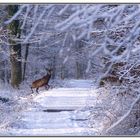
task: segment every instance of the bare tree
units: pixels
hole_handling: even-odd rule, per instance
[[[13,39],[15,38],[15,37],[19,39],[20,37],[20,32],[21,34],[20,27],[20,22],[17,18],[16,20],[13,20],[8,26],[8,27],[10,31],[9,41],[10,45],[10,53],[11,69],[11,84],[14,88],[19,87],[20,82],[21,84],[22,78],[22,71],[21,54],[21,44]],[[11,17],[18,11],[18,7],[20,6],[17,5],[8,5],[7,8],[8,12],[8,16]]]

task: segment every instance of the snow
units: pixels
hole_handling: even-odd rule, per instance
[[[27,132],[27,129],[21,129],[23,130],[19,129],[13,129],[12,132],[10,131],[9,130],[10,134],[8,135],[12,136],[12,133],[15,132],[16,134],[16,136],[22,136],[21,134],[25,134],[24,136],[81,136],[81,133],[84,133],[89,132],[89,128],[83,128],[79,127],[81,128],[72,128],[72,129],[70,128],[66,128],[62,129],[64,128],[54,129],[29,129]],[[91,130],[90,128],[90,131],[94,131],[93,127]],[[2,133],[4,133],[3,131]]]
[[[139,51],[140,47],[139,40],[140,29],[139,26],[140,5],[131,5],[121,4],[117,5],[99,4],[78,4],[74,5],[68,4],[59,5],[55,4],[37,5],[21,4],[18,11],[6,21],[5,20],[6,9],[1,8],[1,22],[8,25],[13,21],[17,19],[20,20],[22,32],[19,39],[14,36],[9,36],[8,26],[1,25],[1,34],[0,39],[2,46],[1,52],[2,54],[1,65],[4,65],[1,69],[1,77],[5,74],[4,81],[10,82],[10,68],[6,65],[10,63],[9,59],[10,54],[7,48],[9,37],[13,40],[23,43],[30,43],[31,49],[31,55],[28,60],[27,72],[26,78],[31,80],[36,77],[43,75],[43,68],[40,73],[40,68],[47,67],[47,65],[52,64],[55,70],[54,77],[63,78],[73,78],[78,77],[87,78],[91,77],[97,81],[97,85],[100,82],[101,78],[111,73],[114,64],[122,61],[128,63],[124,66],[117,72],[118,78],[124,80],[120,86],[112,86],[108,88],[109,83],[104,88],[95,87],[95,82],[92,80],[65,80],[65,82],[57,83],[55,87],[47,91],[42,88],[39,89],[39,94],[32,94],[27,89],[11,91],[9,87],[5,86],[5,89],[1,89],[0,105],[2,112],[0,118],[1,124],[0,128],[8,128],[3,130],[3,134],[18,135],[91,135],[90,134],[95,135],[103,130],[110,131],[127,119],[136,103],[134,99],[138,96],[134,93],[137,88],[137,95],[139,92],[139,57]],[[136,112],[133,117],[137,121],[135,125],[139,125]],[[39,55],[33,63],[32,61],[32,57]],[[119,50],[124,48],[126,49],[119,54]],[[123,128],[122,125],[120,131],[116,131],[119,135]],[[111,65],[105,65],[108,61]],[[3,88],[3,84],[0,84],[0,88]],[[102,57],[107,59],[102,61]],[[19,117],[17,120],[16,118],[19,113]],[[39,50],[34,48],[38,46]],[[113,88],[116,89],[113,93]],[[121,95],[121,97],[115,97]],[[112,46],[111,48],[107,45]],[[99,68],[98,66],[103,66]],[[135,68],[137,69],[135,73]],[[78,76],[78,71],[80,72]],[[24,81],[26,84],[30,85]]]
[[[81,110],[82,108],[87,107],[87,98],[89,103],[94,101],[92,98],[92,100],[88,99],[89,95],[90,95],[94,98],[97,98],[97,94],[90,91],[94,89],[92,80],[66,80],[63,88],[57,88],[51,89],[47,91],[42,90],[41,89],[39,94],[33,94],[32,97],[32,101],[28,106],[26,110],[21,111],[19,118],[21,118],[11,124],[6,130],[2,129],[1,130],[2,135],[23,136],[75,136],[85,136],[89,134],[89,132],[93,134],[93,135],[97,133],[96,130],[97,129],[89,128],[87,121],[90,114],[90,111],[86,110]],[[24,103],[25,102],[26,104],[26,98],[20,98],[20,102]],[[29,98],[27,98],[27,102],[30,102]]]
[[[117,118],[118,111],[122,110],[122,105],[118,103],[120,103],[120,99],[119,97],[117,103],[114,95],[110,94],[110,88],[98,88],[94,86],[94,80],[76,80],[72,79],[70,80],[64,80],[63,83],[64,83],[63,87],[59,87],[51,89],[47,91],[43,89],[43,88],[39,90],[39,94],[35,93],[26,97],[20,97],[19,104],[22,104],[27,107],[18,110],[18,119],[13,120],[9,125],[1,129],[0,136],[7,136],[99,136],[102,132],[107,131],[113,128],[126,118],[130,113],[134,105],[139,99],[139,96],[131,105],[130,110],[120,117]],[[127,103],[128,105],[128,100]]]

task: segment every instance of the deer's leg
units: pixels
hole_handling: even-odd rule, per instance
[[[53,85],[48,85],[50,89],[53,89],[54,88]]]
[[[46,91],[48,88],[48,86],[46,84],[45,87]]]
[[[48,85],[48,90],[50,87],[50,85]]]
[[[32,93],[34,93],[32,87],[31,88]]]
[[[50,86],[47,84],[45,86],[46,90],[48,90]]]
[[[38,90],[40,88],[36,88],[36,92],[39,93]]]

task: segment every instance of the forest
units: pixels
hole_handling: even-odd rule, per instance
[[[99,4],[85,3],[74,4],[70,3],[66,4],[61,3],[55,4],[16,4],[0,4],[0,94],[0,107],[1,111],[0,120],[0,136],[131,136],[139,136],[140,134],[140,73],[140,4]]]

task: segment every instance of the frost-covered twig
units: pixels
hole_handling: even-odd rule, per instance
[[[37,16],[36,18],[37,14],[37,10],[38,12],[39,5],[36,5],[34,8],[34,9],[33,13],[34,11],[33,18],[34,23],[35,23]]]
[[[136,61],[124,74],[119,77],[119,79],[120,79],[128,73],[137,63]]]
[[[84,8],[75,12],[75,13],[71,15],[70,17],[60,23],[58,23],[56,26],[57,29],[61,29],[63,31],[68,28],[65,27],[65,25],[70,24],[72,25],[72,23],[74,23],[75,21],[79,21],[80,19],[77,16],[83,13],[86,9],[88,7],[88,5],[83,8]],[[90,8],[93,9],[93,7]],[[97,9],[94,7],[94,9]],[[76,20],[78,18],[78,20]],[[65,28],[63,28],[64,26]],[[71,23],[71,22],[73,22]],[[76,19],[75,19],[76,18]]]
[[[24,17],[23,23],[21,27],[21,29],[24,29],[24,27],[26,23],[27,17],[30,11],[30,7],[31,6],[27,5],[27,9]]]
[[[47,24],[51,15],[53,12],[55,8],[56,7],[52,7],[49,11],[44,23],[44,28],[46,29]],[[43,34],[40,39],[40,44],[44,38],[44,34]],[[45,31],[45,33],[46,33],[46,32]]]
[[[39,17],[35,24],[32,28],[30,33],[28,34],[23,43],[27,43],[27,42],[33,34],[34,33],[36,28],[45,14],[47,12],[45,11],[49,9],[53,6],[51,5],[50,5],[46,7]]]
[[[64,6],[64,8],[59,11],[58,15],[60,16],[66,11],[69,6],[69,4],[68,4]]]
[[[118,125],[128,117],[128,116],[131,112],[136,103],[140,100],[140,94],[132,104],[128,112],[123,116],[115,123],[109,128],[105,131],[107,132],[109,131]]]
[[[8,24],[9,24],[19,16],[24,8],[28,6],[28,5],[25,4],[19,7],[21,8],[16,12],[14,16],[13,16],[8,20],[3,23]]]

